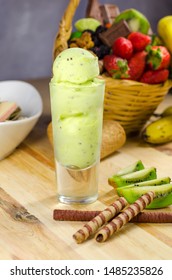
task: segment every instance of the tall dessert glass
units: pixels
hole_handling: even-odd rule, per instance
[[[89,203],[95,201],[98,195],[98,169],[100,161],[100,151],[102,136],[103,104],[104,96],[104,80],[98,77],[99,73],[98,61],[96,57],[88,51],[78,48],[72,48],[64,51],[55,59],[53,66],[53,77],[50,83],[50,91],[52,119],[54,150],[56,168],[56,172],[58,195],[60,202],[67,203]]]

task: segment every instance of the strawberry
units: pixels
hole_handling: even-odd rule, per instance
[[[142,76],[140,80],[140,82],[144,83],[153,84],[157,84],[165,82],[168,78],[169,74],[169,70],[167,69],[162,69],[160,70],[147,70]]]
[[[127,60],[125,60],[113,54],[109,54],[111,55],[106,55],[103,60],[104,68],[106,69],[110,76],[111,76],[116,79],[120,79],[127,78],[128,76],[128,65]]]
[[[133,55],[130,59],[128,63],[129,69],[129,79],[134,80],[139,80],[143,73],[145,69],[146,63],[146,58],[147,54],[146,51],[140,51],[142,52],[138,52]]]
[[[148,53],[147,60],[148,67],[153,70],[157,70],[166,69],[168,68],[170,64],[171,56],[169,52],[165,46],[149,46],[147,49]]]
[[[130,40],[133,46],[134,51],[138,52],[139,51],[145,50],[145,47],[151,43],[151,37],[148,35],[138,32],[131,32],[128,36],[128,40]]]
[[[123,37],[118,37],[114,42],[112,46],[112,48],[113,54],[114,54],[124,59],[128,59],[127,60],[131,57],[133,52],[133,48],[132,44],[127,38]]]

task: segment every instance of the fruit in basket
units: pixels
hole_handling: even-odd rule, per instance
[[[84,30],[89,29],[93,31],[95,31],[97,27],[101,25],[100,21],[97,20],[93,18],[82,18],[78,20],[77,20],[74,25],[75,25],[75,28],[79,31],[83,32]]]
[[[104,66],[107,71],[111,77],[118,79],[127,78],[128,76],[128,65],[127,60],[125,60],[121,58],[116,56],[117,55],[109,54],[111,55],[106,55],[103,60]]]
[[[169,52],[166,47],[162,46],[150,46],[146,49],[148,50],[147,63],[148,67],[153,70],[158,70],[168,68],[170,64],[171,56]]]
[[[160,37],[163,41],[166,47],[167,47],[171,54],[172,54],[172,15],[167,15],[169,16],[166,16],[160,19],[157,26],[157,31]]]
[[[163,69],[161,70],[148,70],[145,72],[143,74],[140,80],[140,82],[150,84],[157,84],[165,82],[168,79],[169,75],[169,70],[167,69]]]
[[[104,57],[110,53],[110,48],[108,46],[104,45],[99,45],[101,46],[95,46],[89,50],[93,51],[95,53],[99,59],[100,60],[104,58]]]
[[[129,203],[133,203],[141,196],[150,191],[151,191],[155,192],[155,196],[156,196],[154,200],[147,208],[151,209],[154,208],[161,208],[166,207],[172,204],[172,184],[168,183],[170,184],[166,184],[154,186],[143,186],[127,188],[121,188],[121,196],[123,196]]]
[[[147,34],[149,30],[150,26],[150,24],[148,20],[142,13],[135,9],[129,9],[122,11],[115,19],[115,23],[117,23],[123,20],[127,21],[128,24],[132,32],[133,31],[138,31],[142,33]]]
[[[157,177],[156,173],[156,169],[153,167],[149,167],[151,168],[146,168],[142,170],[137,171],[123,175],[115,175],[110,178],[109,177],[109,182],[111,185],[112,183],[114,187],[119,188],[132,184],[140,182],[147,181],[154,179],[158,178]]]
[[[151,42],[151,37],[148,35],[144,34],[140,32],[131,32],[128,37],[128,40],[130,40],[132,44],[134,51],[138,52],[139,51],[145,50],[146,46],[150,44]]]
[[[76,31],[72,32],[70,39],[79,38],[80,38],[82,34],[83,33],[79,31]]]
[[[144,51],[140,51],[142,52],[138,52],[133,55],[128,62],[129,70],[129,79],[133,80],[137,80],[138,81],[141,77],[145,69],[146,65],[146,61],[147,53]]]
[[[170,63],[171,57],[170,53],[166,47],[162,45],[161,38],[155,34],[149,35],[147,31],[150,31],[150,24],[147,18],[137,10],[133,9],[128,9],[121,12],[115,18],[113,23],[109,28],[100,21],[94,18],[83,18],[75,22],[75,26],[82,35],[77,39],[73,33],[68,43],[69,47],[79,47],[87,49],[95,54],[99,60],[101,74],[105,72],[115,79],[124,79],[136,81],[149,84],[157,84],[164,83],[167,79],[171,77],[172,69],[170,73]],[[156,71],[158,70],[164,70],[162,71]]]
[[[114,41],[114,42],[112,46],[112,50],[114,54],[124,59],[128,59],[127,60],[132,56],[133,52],[133,46],[131,42],[131,41],[124,37],[120,37],[118,38]]]
[[[81,36],[77,38],[78,37],[72,38],[70,38],[69,45],[70,49],[72,47],[77,47],[85,49],[91,49],[94,45],[94,41],[93,43],[92,38],[90,32],[83,32]]]
[[[143,132],[142,136],[145,141],[152,144],[163,144],[172,141],[172,115],[168,115],[170,116],[163,117],[155,121],[154,121],[148,125],[147,126]]]

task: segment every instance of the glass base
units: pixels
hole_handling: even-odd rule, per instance
[[[85,204],[95,202],[98,196],[98,171],[99,163],[97,163],[90,167],[84,169],[68,168],[61,165],[60,163],[56,162],[56,174],[57,178],[58,196],[59,201],[63,203],[70,204]]]
[[[87,204],[92,203],[96,201],[98,197],[98,195],[96,195],[92,197],[69,197],[61,195],[58,195],[58,198],[61,203],[70,204]]]

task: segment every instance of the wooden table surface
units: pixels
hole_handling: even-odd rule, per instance
[[[168,260],[172,259],[172,224],[143,224],[129,223],[107,241],[103,243],[98,243],[93,238],[81,244],[76,244],[72,236],[83,224],[83,222],[53,221],[53,209],[57,208],[66,209],[97,210],[103,209],[116,199],[116,194],[114,189],[108,185],[107,179],[119,169],[139,159],[141,159],[146,166],[154,166],[157,168],[158,176],[168,176],[172,177],[172,143],[156,147],[146,144],[140,139],[129,138],[125,145],[119,150],[109,157],[101,161],[100,169],[99,198],[95,203],[83,206],[74,206],[64,205],[58,202],[55,175],[53,150],[47,136],[47,126],[51,120],[48,83],[50,79],[43,79],[41,80],[29,81],[38,89],[43,98],[44,108],[43,114],[34,129],[23,143],[7,158],[0,162],[0,259],[5,260],[20,260],[29,259],[40,260],[51,259],[56,260],[60,259],[65,260],[90,260],[94,259],[107,260],[118,260],[122,259],[129,260],[146,260],[150,259],[154,260],[161,259]],[[172,102],[172,95],[168,94],[165,100],[158,108],[160,111]],[[162,210],[165,211],[172,211],[172,206]]]

